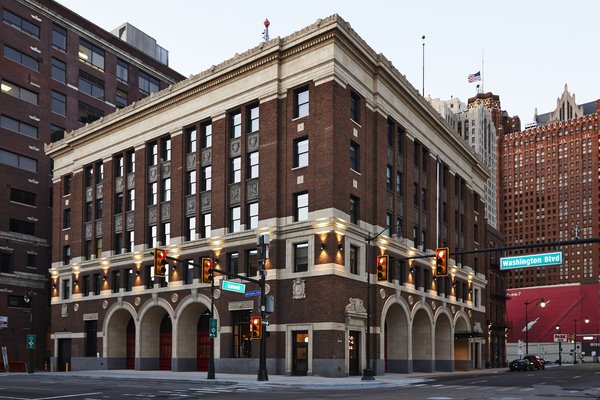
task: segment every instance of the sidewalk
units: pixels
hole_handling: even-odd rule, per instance
[[[364,381],[361,376],[356,376],[340,378],[332,378],[317,376],[302,376],[268,375],[268,381],[257,381],[257,375],[215,373],[215,379],[207,379],[207,372],[140,371],[134,370],[99,370],[87,371],[53,372],[47,374],[51,374],[95,378],[111,378],[162,381],[166,380],[183,382],[190,381],[204,384],[227,385],[236,385],[281,386],[328,388],[341,387],[366,388],[376,386],[402,386],[419,383],[426,382],[436,377],[451,375],[476,375],[506,372],[506,368],[465,371],[403,374],[388,374],[376,376],[374,380]]]

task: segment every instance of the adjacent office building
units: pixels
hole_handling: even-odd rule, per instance
[[[52,162],[44,153],[44,145],[61,140],[66,132],[73,131],[184,78],[167,66],[168,53],[151,38],[130,25],[124,25],[117,32],[126,42],[51,0],[1,0],[0,7],[2,22],[0,26],[0,135],[0,184],[4,188],[0,195],[0,204],[3,210],[0,226],[0,341],[7,349],[8,360],[17,368],[25,361],[32,361],[35,368],[43,368],[53,349],[45,345],[49,330],[49,276],[53,207]],[[66,213],[58,222],[63,230],[76,221]],[[35,334],[33,341],[26,342],[26,334]],[[145,45],[141,51],[138,47],[142,41]]]

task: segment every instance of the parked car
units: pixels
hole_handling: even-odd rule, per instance
[[[541,370],[545,369],[545,361],[542,359],[536,356],[532,355],[528,355],[524,357],[524,358],[528,360],[533,364],[536,369]]]
[[[509,369],[511,372],[514,371],[532,371],[536,368],[535,367],[531,361],[527,359],[523,358],[522,359],[518,359],[511,361],[509,365]]]

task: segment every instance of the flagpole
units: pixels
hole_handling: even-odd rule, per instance
[[[486,92],[484,90],[484,51],[482,48],[482,55],[481,72],[481,83],[482,93]]]

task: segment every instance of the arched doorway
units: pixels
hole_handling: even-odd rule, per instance
[[[196,371],[208,371],[208,365],[210,353],[211,340],[209,336],[209,325],[210,315],[207,311],[206,313],[202,314],[198,321],[196,332],[197,332],[196,359]]]
[[[424,309],[418,309],[413,317],[412,338],[413,371],[418,372],[433,372],[432,349],[432,330],[430,317]]]
[[[411,373],[408,360],[409,350],[409,327],[408,320],[403,308],[398,304],[392,304],[386,315],[384,328],[385,332],[384,341],[385,372],[396,373]]]
[[[107,318],[104,330],[104,343],[106,354],[108,369],[122,369],[129,368],[133,369],[135,366],[135,348],[136,344],[135,337],[135,321],[130,310],[124,308],[112,309]],[[131,331],[132,337],[129,336]]]
[[[442,313],[438,315],[435,326],[435,371],[453,371],[454,367],[452,347],[453,343],[451,324],[451,322],[447,314]]]
[[[130,318],[127,325],[126,342],[126,369],[135,369],[135,323],[133,319],[134,318]]]
[[[159,370],[171,370],[172,350],[172,329],[171,318],[167,315],[165,315],[162,320],[160,326],[159,359]]]
[[[465,319],[460,317],[456,319],[455,328],[454,351],[455,366],[456,370],[464,370],[462,371],[470,370],[470,363],[469,334],[469,327]]]

